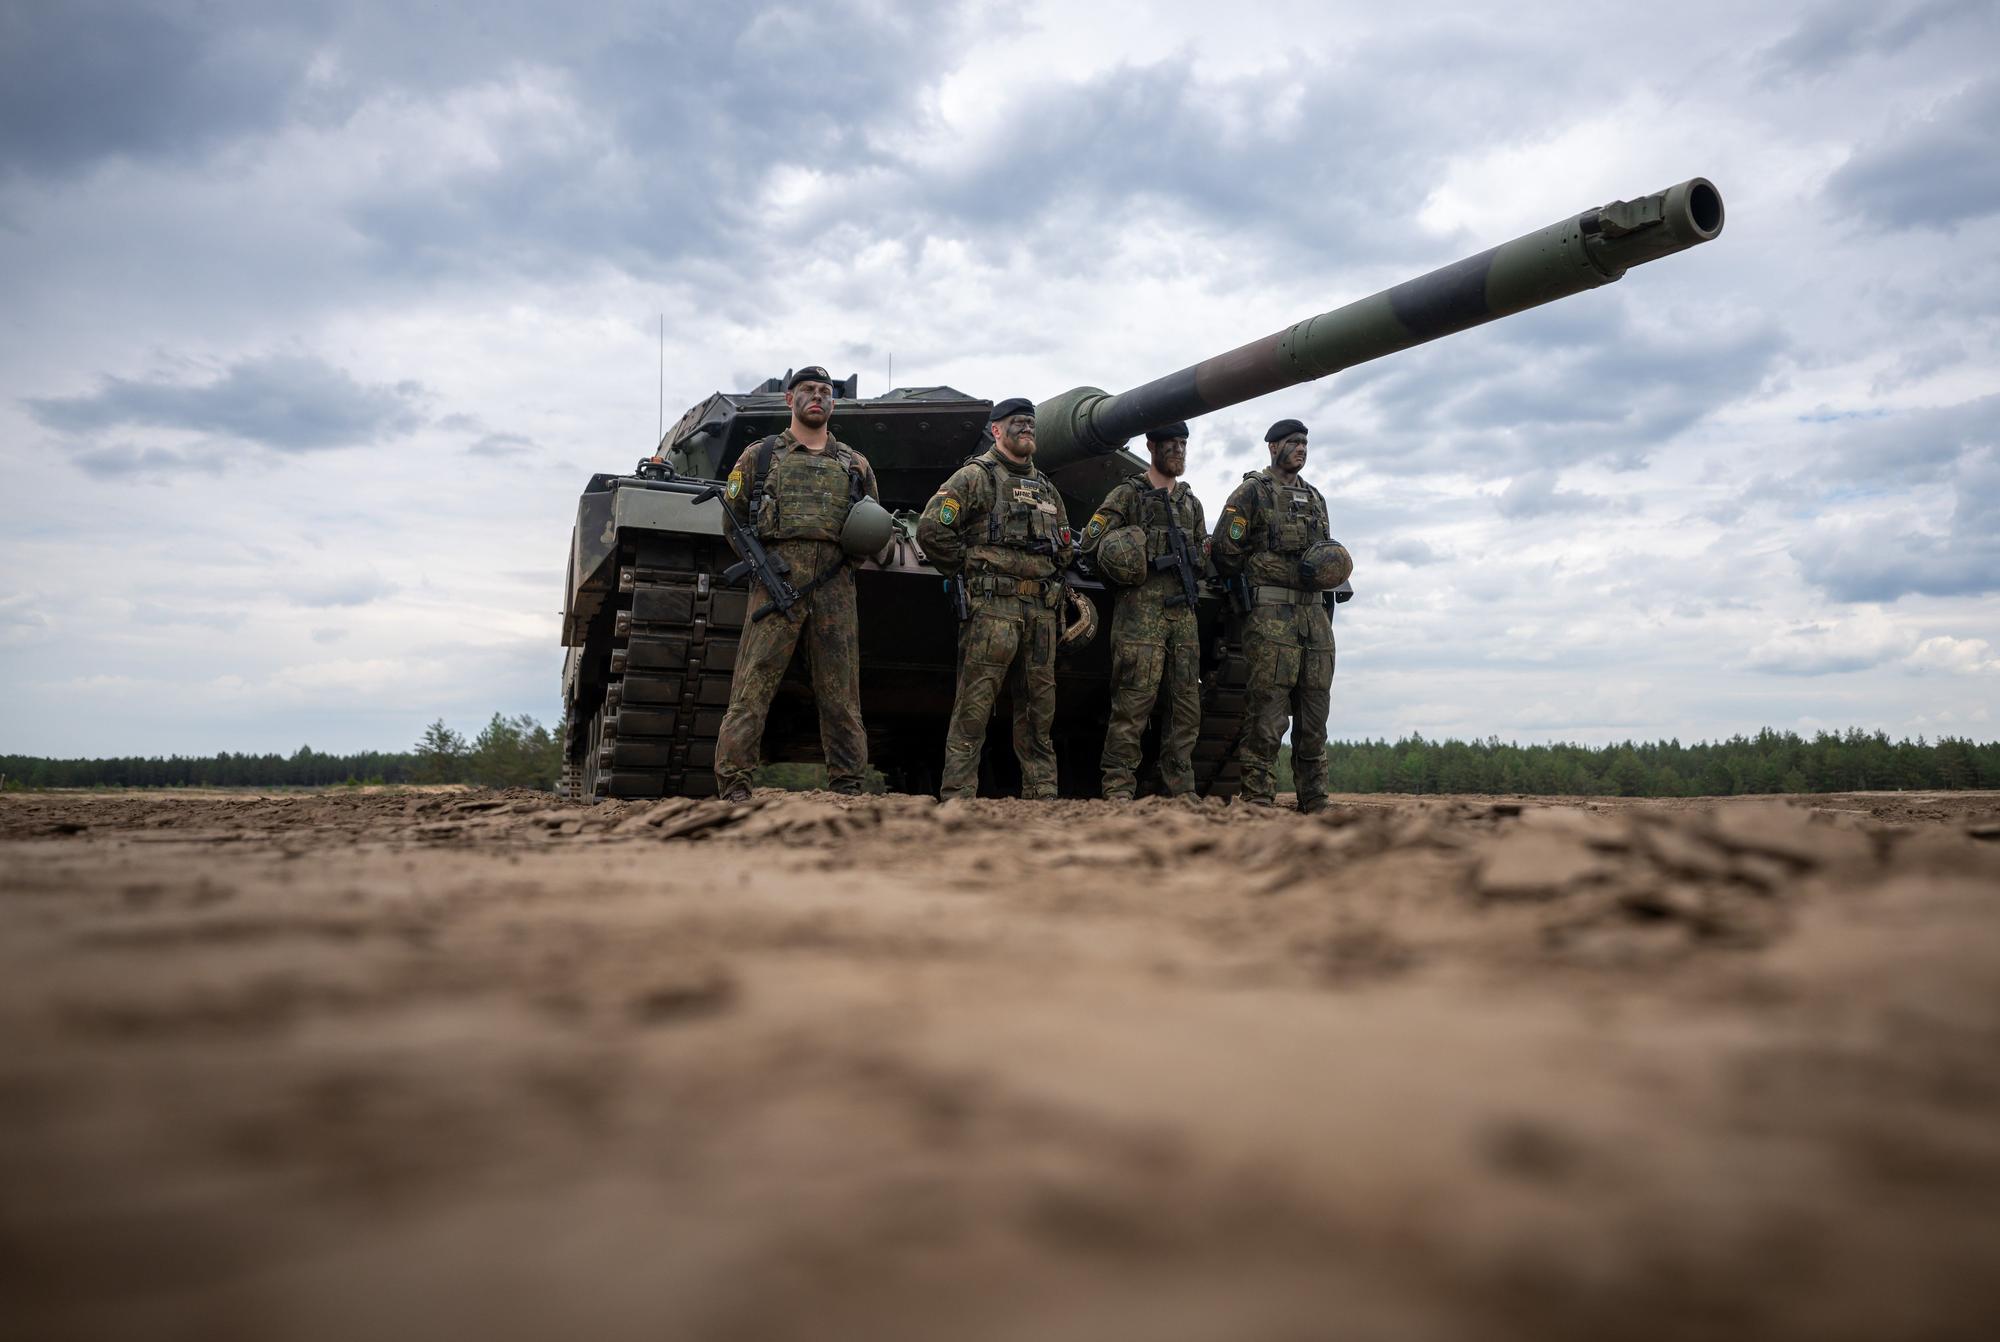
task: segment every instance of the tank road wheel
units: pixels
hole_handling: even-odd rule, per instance
[[[1235,797],[1241,788],[1241,772],[1237,752],[1246,721],[1248,665],[1240,643],[1225,636],[1217,638],[1218,660],[1203,678],[1202,718],[1192,758],[1198,795],[1228,799]]]
[[[717,790],[713,772],[715,744],[726,704],[749,595],[743,589],[717,587],[712,575],[731,561],[718,543],[704,540],[647,538],[623,546],[605,700],[595,716],[585,765],[592,797],[712,796]]]

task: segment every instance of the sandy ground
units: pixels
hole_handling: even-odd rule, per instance
[[[522,792],[273,795],[38,795],[0,801],[0,1336],[174,1339],[529,1338],[1231,1339],[1990,1338],[2000,1332],[2000,795],[1882,794],[1706,804],[1343,798],[1322,818],[1146,801],[1131,807],[761,794],[757,803],[559,804]]]

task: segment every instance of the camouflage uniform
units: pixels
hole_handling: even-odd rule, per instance
[[[803,636],[820,720],[822,749],[832,788],[858,792],[868,765],[867,741],[860,713],[858,629],[854,577],[837,540],[849,506],[860,493],[880,499],[873,469],[861,454],[832,438],[822,453],[803,448],[789,430],[744,450],[730,477],[723,501],[742,520],[753,523],[769,554],[789,564],[789,582],[799,590],[830,570],[834,575],[794,605],[789,615],[776,612],[746,623],[738,649],[728,705],[718,736],[714,768],[721,793],[748,786],[758,764],[769,705]],[[752,614],[768,602],[768,593],[752,578],[749,607]],[[766,442],[774,447],[762,485],[752,478]]]
[[[1185,603],[1167,604],[1184,593],[1178,572],[1150,572],[1143,585],[1118,591],[1112,618],[1112,702],[1102,759],[1104,797],[1129,800],[1134,793],[1143,732],[1162,690],[1167,702],[1159,759],[1163,782],[1169,795],[1189,795],[1195,790],[1192,755],[1200,724],[1200,648],[1196,610]],[[1199,561],[1205,530],[1202,506],[1185,482],[1176,482],[1170,494],[1152,487],[1147,476],[1138,474],[1112,489],[1084,530],[1083,551],[1092,554],[1105,534],[1132,524],[1146,529],[1148,562],[1172,554],[1167,518],[1168,507]]]
[[[1003,678],[1013,695],[1013,746],[1021,766],[1024,797],[1051,800],[1057,795],[1057,767],[1051,734],[1056,702],[1054,666],[1065,592],[1059,575],[1070,561],[1062,501],[1053,483],[1031,464],[1018,467],[991,448],[961,466],[933,495],[920,518],[916,537],[930,563],[948,576],[963,573],[970,615],[961,628],[957,690],[946,742],[941,796],[946,799],[976,795],[980,752]]]
[[[1323,593],[1306,590],[1298,570],[1300,557],[1311,544],[1329,537],[1328,511],[1320,492],[1302,481],[1287,487],[1268,470],[1248,474],[1227,501],[1211,544],[1214,564],[1225,575],[1241,574],[1249,583],[1253,605],[1244,626],[1244,649],[1249,669],[1245,726],[1239,749],[1244,800],[1270,803],[1275,793],[1274,766],[1288,718],[1292,719],[1293,762],[1300,809],[1316,809],[1326,798],[1325,748],[1335,654],[1333,635]]]

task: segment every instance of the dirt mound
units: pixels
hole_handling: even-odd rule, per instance
[[[532,792],[380,791],[307,794],[45,794],[0,800],[0,1337],[247,1336],[1210,1338],[1987,1337],[2000,1325],[2000,1071],[2000,796],[1927,793],[1709,802],[1345,798],[1316,818],[1155,799],[1128,806],[766,794],[743,808],[707,800],[569,805]]]

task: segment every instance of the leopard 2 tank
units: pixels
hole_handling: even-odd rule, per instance
[[[747,392],[713,394],[687,410],[632,473],[592,475],[579,501],[569,560],[563,621],[564,791],[580,798],[714,795],[713,754],[742,627],[764,600],[756,587],[723,581],[737,558],[726,538],[718,487],[745,449],[790,422],[779,377]],[[1146,465],[1123,445],[1152,426],[1186,420],[1617,280],[1630,268],[1712,240],[1723,229],[1723,199],[1711,182],[1697,177],[1648,196],[1597,207],[1116,395],[1082,386],[1039,402],[1037,463],[1057,485],[1076,529],[1115,484]],[[864,399],[852,375],[838,385],[833,432],[869,458],[897,527],[889,546],[857,569],[862,705],[873,763],[891,790],[936,792],[955,683],[957,630],[941,579],[914,542],[914,518],[939,483],[980,446],[991,402],[946,386],[898,388]],[[1226,589],[1211,569],[1202,575],[1203,719],[1195,757],[1198,790],[1206,796],[1234,796],[1246,674]],[[1064,792],[1094,796],[1109,699],[1109,653],[1097,639],[1060,656],[1055,741]],[[818,760],[817,715],[802,664],[795,662],[771,707],[763,749],[771,762]],[[1005,731],[991,731],[982,765],[982,792],[1006,793],[1019,785]],[[1085,575],[1076,588],[1108,620],[1109,592]]]

